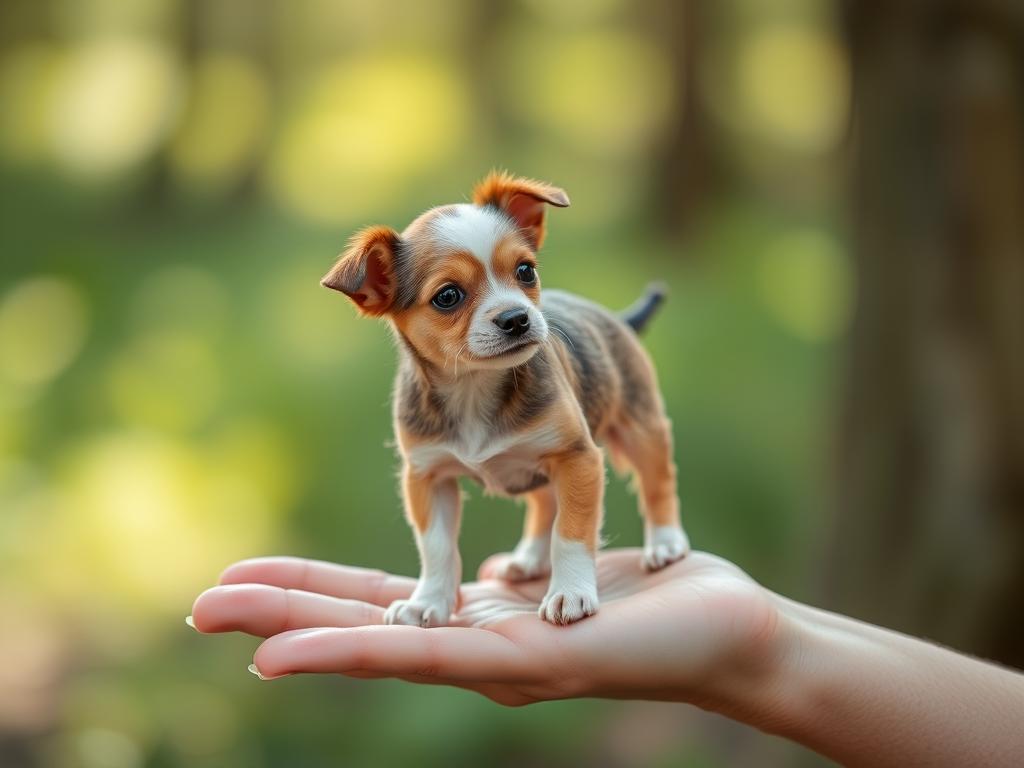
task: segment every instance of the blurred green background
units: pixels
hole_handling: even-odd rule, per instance
[[[668,281],[672,296],[647,336],[674,424],[685,522],[695,545],[733,559],[768,587],[806,601],[822,597],[846,345],[857,298],[846,211],[847,139],[852,110],[851,59],[837,3],[805,0],[678,3],[667,0],[360,2],[356,0],[7,0],[0,9],[0,636],[0,764],[15,767],[434,765],[806,765],[818,761],[799,748],[684,706],[570,701],[509,711],[471,694],[395,683],[303,678],[261,685],[244,670],[256,641],[243,637],[200,637],[181,623],[193,600],[235,558],[285,553],[416,573],[416,555],[397,497],[388,401],[395,356],[388,333],[317,283],[353,229],[378,222],[400,228],[425,207],[464,200],[476,180],[494,166],[551,181],[568,190],[574,205],[552,213],[541,265],[545,286],[569,289],[615,307],[626,306],[654,277]],[[472,493],[461,539],[467,569],[516,541],[522,517],[512,504]],[[612,546],[639,545],[642,530],[630,492],[618,478],[608,486],[606,535]]]

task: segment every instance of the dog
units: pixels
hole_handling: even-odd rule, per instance
[[[604,456],[598,445],[606,446],[615,468],[634,471],[645,526],[644,567],[655,571],[687,555],[690,545],[680,521],[671,431],[652,364],[637,337],[662,302],[663,291],[655,286],[620,316],[571,293],[541,289],[537,257],[545,236],[546,206],[567,207],[570,199],[562,189],[537,181],[492,171],[473,191],[472,202],[431,208],[400,232],[381,225],[357,232],[320,284],[345,294],[363,315],[387,320],[396,340],[399,360],[393,394],[393,427],[402,464],[401,483],[406,515],[415,533],[422,571],[410,599],[396,601],[386,610],[385,623],[434,627],[447,624],[457,607],[461,562],[457,541],[462,510],[458,477],[469,476],[491,493],[526,499],[524,534],[498,576],[513,582],[551,576],[538,615],[552,624],[572,624],[599,609],[595,562],[603,514]]]

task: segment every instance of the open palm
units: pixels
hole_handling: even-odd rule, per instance
[[[681,699],[701,702],[737,667],[747,669],[770,660],[777,621],[775,600],[732,563],[699,551],[657,573],[644,571],[639,549],[618,549],[598,554],[598,577],[602,605],[596,615],[569,627],[554,626],[538,618],[537,610],[546,588],[545,580],[514,584],[490,578],[504,554],[493,557],[480,568],[480,580],[462,585],[460,606],[449,627],[428,629],[383,624],[384,609],[394,600],[409,597],[416,580],[365,569],[295,558],[262,558],[240,562],[226,569],[218,586],[204,592],[193,605],[194,626],[201,632],[241,631],[268,638],[255,652],[255,665],[265,679],[303,672],[331,672],[357,677],[396,677],[415,682],[448,684],[474,690],[506,705],[577,696]]]

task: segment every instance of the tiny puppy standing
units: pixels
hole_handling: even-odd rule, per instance
[[[656,309],[662,294],[654,289],[620,317],[573,294],[541,289],[536,257],[545,235],[545,205],[569,206],[565,191],[540,182],[493,173],[475,188],[472,203],[435,207],[415,219],[401,234],[387,227],[371,227],[357,234],[321,283],[348,296],[363,314],[387,319],[397,340],[400,357],[393,397],[394,428],[403,463],[402,484],[406,514],[415,532],[422,571],[412,597],[391,604],[386,622],[431,627],[447,624],[457,605],[462,566],[457,542],[461,511],[459,476],[470,476],[492,493],[526,498],[524,534],[500,576],[513,582],[551,575],[539,614],[554,624],[570,624],[596,612],[598,605],[595,560],[603,512],[604,464],[597,442],[608,448],[614,465],[634,471],[645,521],[644,567],[655,570],[683,557],[690,547],[680,522],[670,427],[651,363],[636,336]]]

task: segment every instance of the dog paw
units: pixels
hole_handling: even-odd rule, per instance
[[[652,571],[659,570],[683,558],[690,550],[689,540],[682,528],[675,526],[657,526],[648,530],[643,555],[643,564],[645,568]]]
[[[384,624],[393,624],[417,626],[426,628],[443,626],[448,625],[453,606],[449,601],[437,600],[411,598],[407,600],[397,600],[392,603],[384,614]]]
[[[550,590],[543,600],[539,610],[539,616],[550,623],[558,625],[565,625],[573,623],[596,613],[598,606],[598,597],[595,589],[589,587],[585,588],[567,588]]]
[[[495,577],[511,582],[519,582],[532,580],[548,575],[550,570],[549,543],[545,540],[534,539],[523,541],[509,557],[496,568],[494,573]]]

